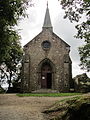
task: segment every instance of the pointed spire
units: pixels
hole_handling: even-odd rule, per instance
[[[48,1],[47,3],[47,7],[44,20],[43,29],[46,29],[44,28],[48,29],[53,30],[50,17],[48,6]]]

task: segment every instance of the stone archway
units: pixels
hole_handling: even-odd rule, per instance
[[[55,67],[53,63],[50,61],[52,60],[50,60],[46,58],[47,59],[42,60],[38,66],[38,70],[39,82],[40,88],[47,89],[53,89],[54,87],[54,79]]]

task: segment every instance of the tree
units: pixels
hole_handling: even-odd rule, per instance
[[[16,33],[13,32],[15,31],[14,26],[17,25],[18,21],[21,17],[21,16],[25,17],[26,14],[25,13],[26,8],[27,4],[28,4],[26,0],[0,0],[0,63],[1,65],[3,61],[9,57],[10,57],[10,55],[8,51],[10,51],[12,43],[11,38],[14,33],[14,37],[15,35],[15,33],[17,37],[18,34]]]
[[[69,19],[72,23],[73,21],[80,22],[81,19],[82,22],[81,23],[75,26],[77,30],[77,35],[74,37],[78,38],[83,39],[85,40],[85,44],[83,46],[79,47],[79,51],[81,64],[80,63],[81,68],[86,70],[89,71],[90,71],[90,0],[61,0],[60,3],[61,4],[63,9],[65,10],[65,14],[64,18],[69,18]],[[85,19],[82,20],[82,17],[85,16]]]
[[[0,0],[0,80],[3,80],[1,81],[8,79],[9,83],[9,88],[11,83],[12,78],[18,75],[19,67],[18,67],[20,64],[22,56],[22,49],[20,43],[20,36],[19,36],[17,31],[15,30],[14,26],[18,24],[18,22],[21,18],[26,16],[26,11],[25,13],[27,6],[28,4],[29,6],[29,4],[28,0]]]
[[[17,79],[18,75],[20,72],[21,63],[22,59],[23,52],[21,46],[20,45],[19,38],[18,34],[17,37],[15,32],[15,37],[13,34],[12,39],[12,44],[11,48],[9,52],[10,57],[6,59],[4,63],[6,64],[8,76],[9,77],[8,80],[9,88],[11,86],[12,80],[12,79],[15,80]]]

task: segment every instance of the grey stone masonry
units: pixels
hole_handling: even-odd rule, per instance
[[[47,7],[45,16],[44,25],[42,31],[34,38],[24,46],[24,52],[25,54],[23,58],[22,76],[22,92],[30,92],[42,89],[47,89],[55,90],[59,92],[69,92],[71,86],[72,80],[72,63],[69,54],[70,50],[70,46],[53,32],[51,22],[49,13],[49,9]],[[48,23],[46,26],[46,22],[48,18]],[[51,25],[49,26],[47,28],[47,25]],[[49,19],[48,17],[49,15]]]

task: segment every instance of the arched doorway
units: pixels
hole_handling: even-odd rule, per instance
[[[52,69],[51,65],[47,62],[46,62],[42,64],[41,71],[41,88],[48,88],[48,89],[52,88]]]

